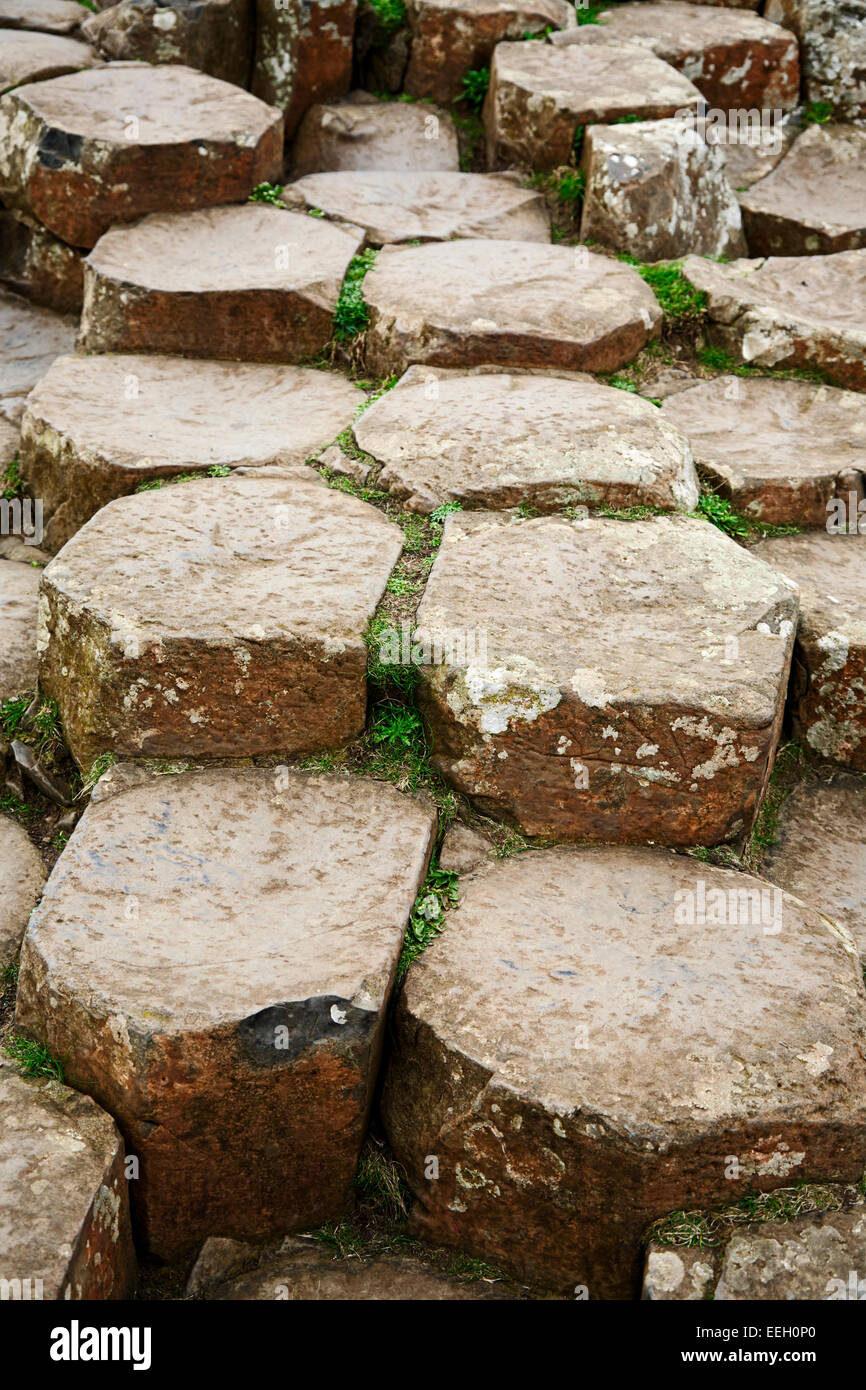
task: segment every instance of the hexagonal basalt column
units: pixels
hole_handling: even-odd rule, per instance
[[[53,233],[74,246],[91,247],[112,223],[131,221],[149,212],[184,210],[243,200],[258,182],[278,178],[282,163],[282,114],[238,88],[183,66],[150,67],[142,63],[116,63],[20,88],[0,100],[0,195],[5,203],[31,213]]]
[[[436,830],[433,812],[381,782],[290,773],[285,769],[211,770],[158,778],[121,766],[105,774],[61,859],[23,947],[16,1026],[64,1056],[68,1077],[114,1114],[141,1166],[132,1197],[145,1245],[165,1259],[189,1251],[209,1234],[257,1240],[341,1218],[348,1205],[376,1076],[387,1000],[412,903],[425,873]]]
[[[100,511],[43,572],[40,606],[41,685],[58,702],[69,747],[82,768],[103,752],[164,757],[246,756],[261,753],[310,751],[347,742],[363,729],[366,706],[366,630],[402,546],[402,533],[370,505],[326,487],[307,469],[287,469],[182,483],[114,501]]]
[[[680,516],[641,521],[508,518],[490,511],[448,516],[442,543],[418,611],[419,701],[432,731],[435,764],[485,812],[506,818],[530,835],[621,843],[710,844],[744,835],[751,824],[779,735],[797,611],[795,587],[706,522]]]
[[[154,351],[247,361],[297,362],[314,355],[331,337],[334,311],[349,262],[363,244],[363,233],[259,203],[180,214],[153,215],[132,227],[113,229],[102,238],[85,262],[85,290],[80,342],[90,352]]]
[[[731,1202],[749,1192],[828,1178],[858,1179],[866,1159],[866,1003],[859,961],[850,937],[818,911],[749,876],[655,850],[556,850],[520,854],[461,878],[461,900],[444,931],[411,968],[396,1009],[396,1045],[382,1097],[387,1134],[418,1200],[414,1227],[437,1244],[452,1244],[549,1287],[598,1299],[635,1297],[639,1288],[641,1242],[648,1223],[665,1212]]]
[[[364,396],[344,378],[334,373],[299,367],[186,360],[176,357],[133,355],[78,356],[58,358],[29,397],[22,425],[21,464],[23,475],[43,504],[44,544],[56,552],[103,504],[136,490],[143,483],[216,468],[301,463],[327,446],[350,423]]]

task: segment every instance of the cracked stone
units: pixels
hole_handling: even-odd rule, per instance
[[[586,178],[580,238],[626,251],[644,261],[673,259],[689,252],[709,256],[737,257],[746,251],[739,205],[727,177],[725,158],[720,146],[707,143],[697,131],[671,119],[608,126],[594,125],[585,130],[581,162]]]
[[[0,1057],[0,1279],[20,1282],[20,1293],[14,1284],[10,1298],[57,1300],[121,1300],[131,1297],[136,1279],[136,1265],[130,1229],[129,1188],[124,1169],[124,1146],[114,1122],[92,1100],[51,1079],[26,1077],[10,1060]]]
[[[347,743],[363,730],[366,707],[366,629],[402,548],[402,532],[368,504],[326,487],[309,468],[255,469],[246,474],[177,484],[110,502],[69,542],[42,574],[39,647],[41,689],[58,703],[68,745],[79,766],[88,767],[101,752],[174,758],[310,752]]]
[[[817,532],[764,540],[755,548],[755,552],[800,588],[800,617],[794,658],[790,699],[795,731],[816,755],[866,772],[866,604],[863,581],[866,546],[866,534],[829,534]],[[853,500],[860,507],[861,525],[865,508],[855,494]],[[856,525],[856,518],[848,518],[849,525]]]
[[[645,120],[669,117],[681,110],[696,108],[701,99],[697,88],[674,68],[642,49],[610,42],[603,43],[580,42],[566,48],[531,42],[498,44],[493,56],[489,88],[483,110],[490,168],[514,164],[542,171],[570,163],[577,128],[633,114]]]
[[[286,137],[292,138],[305,112],[315,103],[331,101],[349,92],[352,75],[353,39],[357,10],[356,0],[256,0],[256,42],[252,78],[252,90],[258,97],[284,110]]]
[[[589,376],[498,372],[494,369],[460,372],[414,366],[355,421],[353,432],[359,448],[384,465],[376,484],[407,500],[407,509],[428,512],[454,500],[471,507],[509,508],[525,504],[546,512],[573,505],[627,507],[644,505],[691,510],[697,505],[699,489],[689,447],[683,435],[664,421],[655,407],[637,396],[597,382]]]
[[[313,105],[304,115],[292,146],[290,161],[293,178],[329,171],[396,171],[409,172],[458,171],[460,167],[457,133],[451,116],[443,109],[428,104],[381,102],[364,92],[352,94],[346,101]]]
[[[395,1012],[396,1041],[381,1100],[386,1132],[417,1201],[414,1229],[435,1244],[451,1244],[559,1292],[583,1285],[591,1299],[633,1298],[639,1290],[642,1236],[649,1222],[672,1210],[711,1206],[798,1180],[858,1179],[866,1156],[866,1004],[858,956],[849,935],[812,908],[752,877],[655,850],[561,849],[528,852],[480,869],[461,881],[461,900],[444,930],[410,969]],[[438,1159],[438,1179],[430,1180],[430,1155]],[[731,1176],[730,1155],[739,1158],[739,1176]]]
[[[181,64],[241,87],[249,86],[253,39],[253,0],[197,0],[193,3],[165,5],[162,0],[120,0],[101,13],[85,18],[81,33],[107,60],[136,61],[152,64]]]
[[[797,613],[796,591],[769,567],[701,519],[670,516],[629,523],[597,517],[572,522],[563,517],[524,520],[491,512],[451,513],[417,616],[416,640],[430,660],[420,666],[419,704],[431,729],[435,766],[483,812],[516,824],[525,833],[572,841],[701,845],[736,839],[748,832],[778,739]]]
[[[301,210],[318,209],[331,218],[345,220],[365,230],[367,244],[375,247],[414,240],[448,240],[452,238],[497,238],[549,243],[550,225],[541,193],[498,176],[456,172],[344,171],[308,175],[287,187],[282,197],[287,206]]]
[[[134,491],[144,482],[221,467],[302,464],[349,425],[363,396],[339,374],[300,367],[190,360],[165,356],[107,355],[59,357],[29,397],[23,423],[20,451],[22,474],[43,504],[44,544],[55,552],[105,503]]]
[[[211,1234],[255,1241],[341,1219],[351,1205],[352,1185],[376,1079],[387,1002],[409,915],[435,840],[435,814],[381,781],[298,774],[284,769],[216,769],[156,777],[120,766],[103,775],[54,872],[51,889],[30,924],[22,952],[16,1027],[63,1055],[69,1081],[112,1112],[142,1168],[132,1196],[143,1245],[162,1259],[186,1254]]]
[[[789,152],[774,169],[739,198],[751,255],[790,255],[825,254],[866,246],[866,128],[831,124],[809,126],[794,142]]]
[[[85,291],[79,344],[90,353],[151,351],[251,361],[297,362],[313,355],[331,339],[334,311],[348,264],[363,244],[363,233],[260,203],[250,203],[181,214],[155,214],[130,227],[114,228],[103,237],[85,261]]]
[[[721,376],[666,398],[661,415],[688,438],[697,464],[716,490],[731,501],[736,511],[767,523],[825,527],[835,498],[847,499],[852,490],[863,496],[862,470],[866,459],[866,398],[861,394],[801,381]]]
[[[796,106],[799,94],[799,56],[797,40],[789,31],[752,13],[672,0],[668,3],[627,3],[599,14],[598,22],[615,40],[644,47],[683,73],[699,90],[710,107],[724,111],[754,108],[786,111]]]
[[[806,783],[798,785],[785,800],[780,811],[777,837],[762,865],[762,875],[797,897],[813,904],[848,930],[856,942],[866,967],[866,788],[854,779],[825,783]]]
[[[467,71],[489,67],[497,43],[508,40],[522,40],[529,34],[543,35],[547,29],[566,29],[574,24],[573,8],[563,0],[408,0],[407,13],[411,48],[403,85],[404,90],[416,97],[449,103],[463,95],[462,80]]]
[[[43,861],[35,846],[22,826],[6,815],[0,818],[0,880],[4,886],[0,900],[0,972],[17,958],[21,941],[31,913],[38,903],[47,875]]]
[[[184,66],[151,66],[135,62],[111,64],[21,88],[0,99],[0,196],[6,204],[30,213],[56,236],[76,247],[91,247],[110,226],[159,211],[178,211],[243,201],[257,183],[279,179],[283,154],[282,113],[242,90]]]
[[[720,264],[689,255],[683,263],[683,273],[694,286],[707,293],[708,333],[711,341],[734,353],[738,361],[762,367],[803,368],[821,371],[835,384],[853,389],[866,389],[866,247],[827,255],[746,259]]]
[[[382,377],[401,372],[414,363],[457,368],[490,363],[513,368],[579,369],[607,373],[632,359],[659,330],[662,312],[651,290],[633,268],[580,247],[547,246],[502,240],[468,239],[409,248],[385,247],[364,280],[363,293],[371,314],[364,346],[369,369]]]

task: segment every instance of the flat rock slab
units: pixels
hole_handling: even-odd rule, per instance
[[[493,55],[489,88],[483,111],[490,168],[514,164],[542,171],[570,163],[577,128],[630,115],[649,120],[673,116],[677,111],[695,108],[701,99],[696,87],[667,63],[634,46],[611,43],[554,47],[539,42],[499,43]]]
[[[347,221],[364,229],[367,244],[375,247],[409,241],[448,240],[452,238],[494,238],[536,242],[550,242],[550,225],[541,193],[494,175],[446,172],[344,171],[308,175],[286,188],[282,200],[291,208],[320,210],[330,218]]]
[[[23,412],[26,397],[58,355],[73,351],[77,325],[75,319],[29,303],[26,299],[0,290],[0,414],[16,424]]]
[[[86,17],[78,0],[0,0],[0,28],[25,29],[57,34],[72,34]]]
[[[792,256],[832,253],[866,246],[866,128],[834,124],[811,126],[797,138],[789,152],[776,168],[739,198],[751,254]]]
[[[27,922],[37,903],[47,875],[41,856],[21,825],[4,815],[0,817],[0,880],[4,886],[0,900],[0,971],[16,959]]]
[[[862,472],[866,467],[866,396],[801,381],[721,376],[665,398],[661,409],[663,417],[689,438],[696,461],[718,491],[733,502],[736,511],[768,523],[826,527],[835,497],[847,498],[852,489],[863,495]]]
[[[659,328],[662,313],[652,291],[631,267],[581,248],[529,244],[508,240],[468,239],[413,248],[385,248],[364,280],[363,293],[371,311],[365,346],[369,368],[382,377],[401,372],[414,362],[455,368],[483,364],[608,372],[631,360]]]
[[[505,40],[521,40],[530,34],[543,35],[546,30],[566,29],[574,24],[573,10],[564,0],[409,0],[407,7],[410,36],[409,62],[403,80],[404,90],[415,96],[448,103],[463,96],[462,80],[467,72],[489,66],[496,45]]]
[[[160,0],[119,0],[101,13],[88,16],[82,26],[82,34],[106,60],[143,61],[150,64],[183,64],[240,87],[248,87],[253,43],[254,0],[197,0],[193,3],[166,5]]]
[[[80,344],[91,353],[152,351],[248,361],[296,362],[314,355],[332,336],[333,314],[348,265],[363,243],[363,234],[259,202],[182,214],[155,214],[130,227],[115,228],[103,237],[85,261],[85,291]]]
[[[801,615],[794,660],[791,701],[795,730],[819,756],[866,772],[866,559],[866,535],[830,535],[818,532],[765,540],[756,547],[756,552],[799,586]]]
[[[747,11],[731,13],[728,9],[673,1],[669,3],[627,3],[602,13],[597,21],[612,36],[625,43],[644,47],[682,72],[697,87],[710,107],[724,111],[746,108],[789,110],[797,104],[799,93],[799,55],[797,39],[787,30]]]
[[[707,293],[711,338],[745,363],[766,367],[815,369],[824,372],[835,385],[866,390],[866,248],[822,256],[760,258],[720,264],[689,255],[683,263],[683,274],[698,288]]]
[[[284,110],[287,139],[292,137],[303,115],[312,104],[341,97],[349,91],[352,77],[354,31],[358,6],[354,0],[276,0],[255,0],[255,50],[251,89],[260,97]]]
[[[10,698],[34,690],[37,673],[36,638],[40,569],[4,560],[0,564],[0,703]]]
[[[807,783],[798,785],[784,803],[780,812],[778,835],[762,866],[762,875],[799,898],[815,905],[846,928],[854,939],[866,964],[866,787],[852,779],[831,783]]]
[[[38,82],[96,66],[101,62],[98,54],[87,44],[73,38],[23,29],[4,31],[0,51],[0,92],[7,92],[23,84]]]
[[[429,512],[448,502],[493,509],[527,505],[544,512],[578,504],[619,508],[644,505],[694,510],[700,490],[686,439],[662,420],[656,407],[636,396],[601,384],[587,376],[494,372],[452,372],[416,366],[360,416],[352,429],[359,448],[384,465],[376,484],[407,500],[407,509]]]
[[[18,211],[2,209],[0,213],[0,280],[8,289],[25,297],[35,303],[62,313],[79,314],[83,303],[83,253],[54,236],[32,218]]]
[[[467,1280],[445,1273],[415,1257],[386,1254],[366,1259],[338,1258],[316,1241],[287,1237],[276,1250],[218,1238],[205,1241],[187,1285],[187,1297],[218,1301],[460,1301],[499,1299],[514,1297],[498,1286],[482,1279]]]
[[[792,1222],[755,1225],[733,1235],[725,1248],[720,1274],[713,1296],[716,1301],[826,1301],[863,1300],[862,1270],[866,1264],[866,1208],[861,1206],[851,1211],[816,1213]]]
[[[6,204],[28,211],[57,236],[74,246],[91,247],[113,223],[131,221],[149,212],[184,210],[240,201],[260,182],[278,179],[282,163],[282,114],[244,91],[183,66],[150,67],[141,63],[117,63],[22,88],[0,100],[0,195]]]
[[[70,751],[83,768],[102,752],[163,757],[245,756],[263,753],[306,751],[346,743],[363,730],[366,706],[366,629],[402,547],[402,532],[366,503],[326,487],[309,469],[254,470],[249,474],[178,484],[109,502],[43,571],[40,619],[41,685],[58,702]]]
[[[56,552],[105,503],[135,491],[143,482],[224,467],[302,464],[348,427],[364,396],[339,374],[299,367],[189,360],[161,355],[67,356],[56,360],[30,398],[22,424],[21,463],[24,477],[43,504],[44,544]]]
[[[451,117],[445,110],[426,103],[417,104],[380,101],[359,93],[361,98],[328,104],[317,103],[309,108],[300,124],[291,149],[290,162],[293,177],[327,171],[400,171],[404,172],[459,171],[460,162],[457,132]]]
[[[791,585],[708,523],[675,515],[630,523],[614,519],[514,518],[479,512],[450,515],[416,620],[431,661],[420,666],[420,703],[432,731],[436,767],[483,811],[516,823],[526,834],[613,843],[711,844],[743,835],[750,826],[778,738],[797,612],[796,594]]]
[[[210,1234],[256,1240],[341,1219],[347,1208],[376,1078],[387,1001],[412,903],[425,874],[435,835],[435,814],[382,782],[289,773],[286,769],[218,769],[169,777],[128,774],[123,767],[106,773],[64,852],[23,945],[16,1026],[65,1056],[68,1078],[114,1114],[142,1168],[134,1190],[135,1214],[145,1246],[164,1259],[189,1251]]]
[[[129,1186],[124,1171],[124,1145],[113,1120],[90,1099],[50,1079],[25,1077],[11,1061],[0,1057],[0,1278],[13,1284],[9,1298],[60,1300],[119,1300],[131,1297],[137,1271],[130,1229]]]
[[[851,0],[843,7],[827,4],[825,0],[766,0],[765,17],[792,30],[800,40],[804,95],[806,102],[830,102],[841,119],[856,120],[866,115],[866,16],[862,0]]]
[[[817,911],[751,877],[656,851],[603,849],[532,851],[484,868],[461,880],[461,899],[443,932],[411,968],[396,1008],[396,1045],[381,1101],[388,1138],[419,1202],[416,1227],[435,1243],[451,1243],[556,1291],[584,1285],[590,1299],[626,1299],[639,1289],[641,1240],[647,1224],[665,1211],[716,1204],[792,1181],[860,1174],[866,1149],[863,1048],[866,1010],[859,960],[850,939]],[[739,1178],[730,1177],[730,1154],[739,1157]],[[438,1177],[430,1181],[431,1166],[426,1155],[438,1158]]]
[[[673,120],[590,126],[584,136],[581,161],[586,180],[581,226],[581,241],[600,243],[650,262],[676,258],[690,252],[708,256],[741,256],[747,251],[739,205],[728,180],[722,148],[705,142],[697,131]]]

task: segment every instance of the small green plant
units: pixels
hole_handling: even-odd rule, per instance
[[[403,0],[367,0],[371,7],[375,12],[377,24],[377,40],[381,40],[389,37],[407,23],[407,10]]]
[[[97,757],[91,764],[82,781],[81,795],[90,795],[99,780],[117,761],[116,756],[110,752],[105,752]]]
[[[616,124],[637,123],[641,122],[644,118],[636,114],[629,114],[615,119],[610,124]]]
[[[627,253],[621,253],[617,258],[633,266],[653,291],[667,320],[676,323],[699,319],[704,313],[707,302],[706,293],[695,288],[683,275],[681,260],[650,265],[642,263]]]
[[[584,170],[567,170],[554,179],[554,188],[556,196],[562,204],[577,204],[582,201],[585,193],[586,176]]]
[[[791,1222],[806,1213],[843,1210],[857,1195],[857,1188],[852,1184],[804,1184],[775,1189],[765,1193],[750,1193],[736,1201],[714,1210],[675,1211],[652,1224],[646,1238],[666,1246],[707,1248],[722,1245],[738,1226],[768,1222]]]
[[[464,100],[470,108],[477,113],[481,110],[488,90],[490,78],[490,71],[489,67],[468,70],[464,75],[461,82],[461,95],[457,100]]]
[[[63,1066],[60,1060],[53,1057],[46,1047],[41,1044],[14,1034],[7,1041],[5,1048],[6,1054],[19,1063],[27,1074],[33,1076],[45,1076],[63,1082]]]
[[[394,1160],[388,1156],[369,1138],[361,1153],[354,1185],[359,1202],[386,1222],[396,1223],[405,1221],[408,1214],[408,1192],[403,1168]]]
[[[832,103],[826,101],[810,102],[806,107],[803,117],[804,125],[815,124],[823,125],[832,121],[834,113]]]
[[[733,538],[743,540],[752,535],[771,536],[780,536],[798,534],[801,529],[795,525],[777,525],[748,517],[736,512],[730,502],[714,491],[701,494],[695,514],[707,520]]]
[[[419,957],[430,943],[444,929],[446,912],[458,902],[458,874],[437,867],[430,868],[425,883],[418,895],[411,913],[397,972],[397,979],[402,980],[412,962]]]
[[[2,498],[6,500],[13,500],[23,495],[23,485],[18,454],[16,453],[7,465],[2,478]]]
[[[262,182],[255,187],[248,197],[248,201],[274,205],[283,208],[282,196],[284,185],[277,185],[266,182]]]
[[[779,380],[800,380],[812,382],[816,384],[824,384],[827,379],[819,370],[810,368],[772,369],[737,362],[721,347],[708,345],[699,349],[697,353],[698,361],[704,368],[721,373],[743,377],[768,377]]]
[[[430,513],[430,521],[435,526],[443,526],[448,515],[463,510],[461,502],[456,501],[452,501],[440,505]]]
[[[618,389],[633,393],[637,393],[637,384],[621,375],[614,374],[607,378],[607,384]]]
[[[0,971],[0,986],[5,989],[17,985],[20,967],[18,961],[7,964]]]
[[[78,4],[93,13],[99,13],[98,7],[94,2],[94,0],[77,0]]]
[[[346,273],[334,313],[334,338],[340,341],[346,341],[355,337],[366,329],[369,323],[369,310],[363,296],[363,280],[375,263],[376,251],[368,248],[354,257],[350,263]]]
[[[232,471],[228,466],[220,465],[212,465],[208,469],[178,474],[168,477],[151,479],[138,484],[135,490],[136,494],[152,490],[157,490],[167,486],[194,481],[200,481],[204,478],[214,478],[228,476]]]
[[[598,16],[606,7],[602,5],[584,5],[581,0],[577,0],[576,9],[576,16],[578,25],[595,24],[599,23]]]
[[[546,40],[549,35],[554,31],[552,26],[549,25],[544,27],[541,31],[536,32],[524,31],[523,36],[524,41],[541,41]]]
[[[23,718],[33,700],[29,694],[8,699],[0,707],[0,728],[6,739],[11,740],[19,737],[22,730]]]
[[[424,738],[423,723],[420,715],[414,707],[390,702],[382,704],[370,727],[368,738],[375,744],[385,744],[389,749],[401,751],[415,748],[419,740]]]
[[[416,665],[399,661],[390,662],[384,656],[390,652],[401,653],[401,633],[383,618],[374,618],[367,631],[366,640],[368,651],[367,674],[371,683],[381,687],[393,686],[407,694],[413,690],[418,682],[418,669]]]

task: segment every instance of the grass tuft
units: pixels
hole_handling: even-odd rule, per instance
[[[673,324],[701,318],[706,308],[707,294],[695,288],[683,274],[681,261],[664,262],[652,265],[644,264],[628,253],[619,253],[618,259],[634,267],[655,294],[666,319]]]
[[[481,111],[489,86],[490,76],[490,67],[467,70],[461,81],[461,95],[457,100],[462,100],[476,113]]]
[[[274,205],[283,208],[282,195],[285,186],[263,182],[255,187],[250,194],[247,201]]]
[[[354,256],[348,267],[334,312],[334,338],[339,341],[347,341],[357,336],[366,329],[369,323],[369,309],[363,297],[363,282],[369,270],[374,266],[377,252],[369,248]]]
[[[60,1060],[53,1057],[44,1045],[18,1035],[13,1035],[6,1040],[5,1050],[7,1054],[21,1065],[27,1075],[36,1077],[45,1076],[63,1082],[63,1066]]]
[[[458,874],[431,865],[427,878],[418,895],[411,913],[397,970],[397,981],[401,981],[411,965],[444,928],[446,913],[458,902]]]

